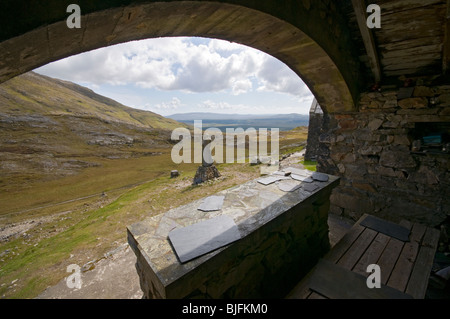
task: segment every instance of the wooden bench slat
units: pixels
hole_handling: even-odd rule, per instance
[[[324,259],[331,261],[336,263],[345,253],[353,243],[359,236],[365,228],[359,224],[362,219],[368,215],[364,214],[352,227],[330,251],[325,255]]]
[[[379,259],[376,263],[380,266],[381,272],[381,283],[386,285],[388,281],[402,250],[405,242],[394,238],[390,238],[388,243],[381,255]],[[409,229],[411,229],[413,225],[412,223],[406,220],[402,220],[399,224]]]
[[[361,257],[372,242],[377,234],[377,232],[371,229],[367,228],[360,234],[358,240],[354,242],[343,256],[338,260],[337,264],[347,269],[351,270],[355,265]]]
[[[337,262],[340,258],[349,248],[354,241],[358,238],[360,234],[365,228],[359,225],[360,221],[368,214],[364,214],[352,227],[339,241],[323,258],[332,262]],[[311,290],[309,288],[310,279],[315,269],[313,268],[291,291],[286,298],[289,299],[305,299],[309,298],[311,294]]]
[[[439,237],[439,231],[421,224],[403,220],[399,224],[410,230],[409,241],[405,242],[383,233],[361,225],[360,223],[368,214],[364,214],[358,221],[293,290],[288,298],[306,298],[310,299],[341,298],[424,298],[431,270],[434,254],[437,248]],[[366,278],[371,274],[366,272],[368,264],[377,264],[381,270],[381,277],[382,289],[375,288],[371,289],[367,287]]]
[[[438,245],[439,237],[440,232],[436,229],[428,228],[424,236],[420,250],[418,255],[407,287],[406,292],[411,295],[415,298],[422,299],[425,297],[426,290],[432,266],[433,258]]]
[[[409,299],[413,297],[390,287],[383,285],[379,288],[368,288],[365,277],[350,270],[325,260],[321,259],[315,268],[316,268],[310,283],[310,289],[331,299],[370,299],[374,298],[379,299]]]
[[[367,271],[367,266],[371,264],[376,264],[387,245],[391,237],[382,233],[378,233],[372,243],[366,251],[361,257],[360,259],[353,269],[353,271],[367,277],[369,274]]]
[[[386,285],[393,270],[405,243],[399,240],[394,238],[390,238],[390,239],[384,250],[381,255],[376,264],[378,264],[381,270],[381,283]]]
[[[419,252],[420,242],[426,229],[419,224],[414,224],[413,229],[412,227],[410,238],[410,242],[405,243],[395,266],[393,270],[387,283],[388,286],[392,287],[401,291],[405,291],[411,273],[418,253]]]
[[[410,238],[411,241],[414,241],[420,244],[421,243],[427,228],[425,225],[421,224],[415,223],[412,230]]]

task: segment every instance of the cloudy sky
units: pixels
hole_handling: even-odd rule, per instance
[[[87,87],[102,95],[112,98],[125,105],[155,112],[162,115],[191,112],[237,113],[243,114],[308,113],[313,97],[308,88],[297,75],[282,62],[258,50],[226,41],[211,39],[178,37],[151,39],[131,42],[87,52],[52,63],[35,70],[38,73],[74,82]]]

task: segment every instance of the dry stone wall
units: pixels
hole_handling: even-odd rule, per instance
[[[331,212],[356,219],[365,213],[373,214],[395,221],[405,218],[431,225],[439,225],[450,212],[450,153],[416,151],[413,146],[414,141],[420,138],[420,133],[438,132],[443,133],[444,138],[448,138],[450,118],[450,85],[432,87],[420,85],[413,87],[366,93],[361,96],[359,108],[360,112],[340,114],[326,114],[322,126],[322,133],[319,138],[320,150],[318,157],[318,171],[342,177],[340,186],[334,189],[331,199]]]

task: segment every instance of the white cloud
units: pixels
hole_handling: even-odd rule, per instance
[[[258,70],[257,77],[260,81],[260,85],[257,90],[260,91],[267,91],[287,93],[297,96],[301,96],[310,95],[309,90],[305,84],[301,80],[297,74],[286,66],[279,60],[271,58],[266,60]]]
[[[303,96],[310,93],[299,77],[283,63],[257,50],[231,42],[213,39],[202,41],[196,45],[191,38],[163,38],[135,41],[88,52],[52,63],[38,69],[39,73],[77,82],[87,82],[93,87],[104,84],[117,85],[125,85],[131,83],[143,88],[154,88],[167,91],[174,90],[189,92],[215,92],[228,91],[234,95],[243,94],[254,90],[263,91],[288,93],[297,96]]]
[[[173,97],[171,101],[167,102],[164,102],[153,105],[149,104],[145,104],[145,109],[150,110],[159,110],[157,111],[164,110],[173,110],[177,109],[182,105],[181,101],[177,97]]]
[[[223,51],[221,52],[237,51],[241,51],[248,47],[232,42],[224,40],[211,39],[208,45],[208,46],[212,52]]]
[[[234,82],[232,85],[232,93],[233,95],[237,95],[241,94],[246,93],[252,90],[252,82],[249,80],[251,79],[244,79],[235,81]]]

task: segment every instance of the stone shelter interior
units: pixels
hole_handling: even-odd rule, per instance
[[[184,1],[121,0],[109,1],[80,0],[82,29],[70,29],[66,27],[67,7],[72,1],[3,1],[0,5],[0,19],[4,26],[0,30],[0,82],[62,58],[98,48],[138,39],[172,36],[199,36],[229,40],[259,49],[281,60],[302,78],[315,96],[315,107],[310,119],[317,115],[315,126],[317,171],[339,178],[328,182],[334,186],[309,204],[311,209],[347,217],[356,221],[366,213],[397,223],[404,219],[438,228],[450,215],[450,0],[343,0],[339,1],[317,0],[262,1],[258,0]],[[367,9],[373,3],[381,8],[379,27],[368,27],[367,20],[370,14]],[[241,296],[238,290],[217,291],[217,296]],[[163,287],[168,296],[173,292],[167,287]],[[185,295],[172,295],[184,297],[194,292],[186,290]],[[266,242],[255,234],[262,246]],[[328,205],[323,208],[324,200],[329,200]],[[237,246],[235,254],[243,253]],[[264,295],[269,287],[263,287]]]

